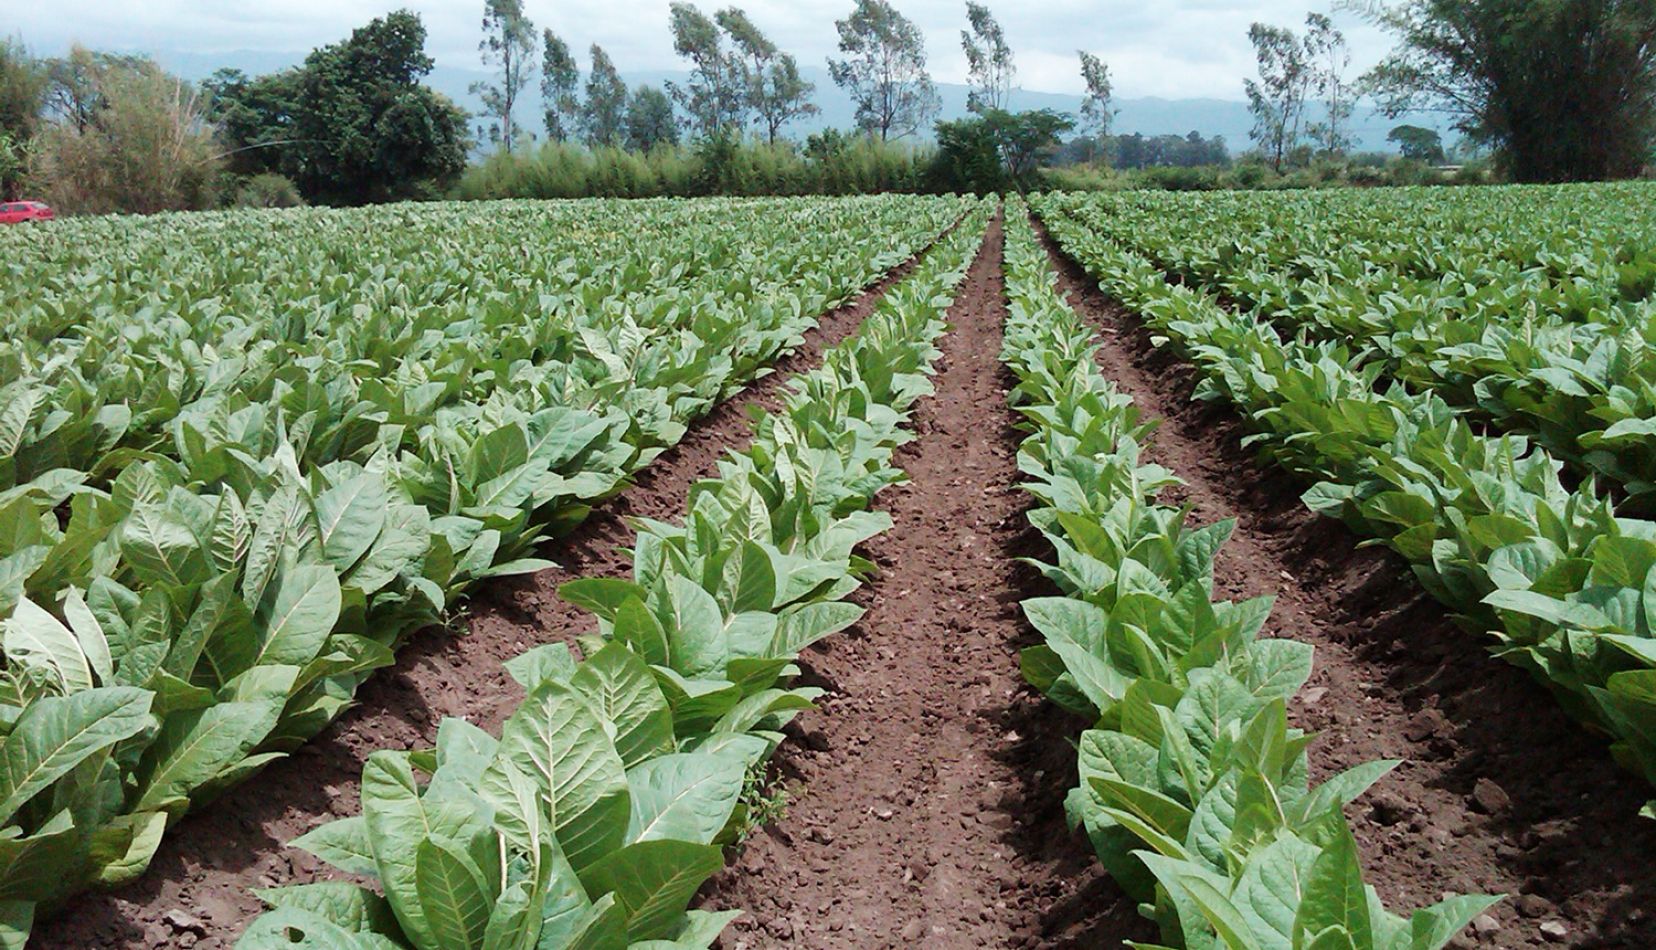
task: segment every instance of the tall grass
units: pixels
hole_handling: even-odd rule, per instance
[[[815,139],[805,150],[792,143],[710,141],[696,146],[662,146],[645,153],[613,148],[590,149],[565,143],[548,143],[533,151],[511,154],[498,153],[470,166],[455,189],[461,199],[697,196],[712,195],[746,196],[939,191],[932,174],[932,151],[907,145],[877,143],[861,137],[831,136]]]

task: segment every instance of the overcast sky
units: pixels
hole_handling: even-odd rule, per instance
[[[1082,47],[1104,56],[1112,68],[1118,95],[1242,99],[1241,79],[1254,71],[1246,30],[1253,20],[1298,26],[1308,10],[1304,0],[1020,0],[989,0],[1017,54],[1018,86],[1037,91],[1080,92],[1075,50]],[[38,54],[55,54],[75,41],[98,48],[200,54],[245,50],[298,54],[345,36],[354,27],[399,6],[421,13],[429,32],[428,50],[444,67],[475,68],[481,0],[0,0],[0,31],[17,34]],[[611,0],[579,4],[549,0],[525,0],[526,13],[538,26],[551,26],[582,53],[593,41],[605,46],[623,72],[679,68],[667,33],[668,0]],[[847,14],[852,2],[785,2],[781,0],[735,0],[783,47],[816,67],[835,50],[834,20]],[[897,7],[925,30],[933,76],[941,81],[964,81],[966,68],[958,37],[965,24],[964,0],[895,0]],[[1352,43],[1355,70],[1365,68],[1383,55],[1389,44],[1384,36],[1346,15],[1337,17]],[[709,13],[732,0],[704,0],[700,5]]]

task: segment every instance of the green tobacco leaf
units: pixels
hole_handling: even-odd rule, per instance
[[[275,908],[291,908],[311,913],[349,931],[378,933],[391,938],[401,939],[402,935],[390,906],[383,897],[368,889],[344,882],[326,881],[314,883],[261,889],[253,891],[262,900]]]
[[[554,802],[557,840],[577,872],[622,844],[630,810],[624,765],[605,727],[588,702],[571,687],[550,682],[528,698],[503,727],[499,754],[540,785],[541,793]]]
[[[452,842],[468,842],[477,831],[486,830],[484,819],[475,808],[459,802],[423,799],[407,754],[381,751],[372,754],[363,770],[362,789],[363,811],[379,877],[386,896],[411,941],[421,947],[433,947],[433,925],[426,917],[418,888],[417,860],[419,843],[429,838],[442,838]]]
[[[360,815],[335,820],[320,826],[292,841],[291,845],[306,851],[327,862],[344,873],[362,876],[375,876],[377,872],[367,821]]]
[[[18,601],[12,616],[6,620],[0,646],[8,660],[26,668],[44,670],[66,694],[91,689],[95,685],[92,666],[76,635],[49,612],[25,597]]]
[[[631,597],[643,601],[648,597],[643,588],[632,582],[617,578],[583,578],[560,585],[557,592],[560,598],[573,605],[589,611],[603,619],[613,621],[620,607]]]
[[[494,899],[483,878],[482,873],[464,852],[439,838],[426,838],[418,843],[415,864],[416,888],[435,950],[473,950],[482,946]]]
[[[134,881],[145,872],[160,844],[167,825],[167,815],[163,812],[141,812],[120,816],[91,834],[90,853],[99,886],[112,888]]]
[[[772,656],[795,657],[811,644],[849,627],[860,619],[866,611],[857,605],[841,602],[824,602],[805,605],[781,614],[769,650]]]
[[[1356,851],[1356,844],[1348,826],[1340,819],[1336,832],[1312,865],[1302,891],[1302,897],[1294,924],[1296,934],[1313,937],[1330,930],[1343,931],[1359,947],[1372,946],[1372,934],[1368,900]]]
[[[131,687],[104,687],[85,691],[66,697],[45,697],[28,705],[0,746],[0,826],[8,822],[28,800],[92,756],[122,740],[140,733],[152,722],[149,713],[152,693]]]
[[[1406,950],[1438,950],[1458,934],[1476,917],[1501,900],[1499,896],[1481,895],[1462,895],[1448,898],[1430,907],[1417,910],[1411,917]],[[1403,946],[1395,950],[1405,950]]]
[[[341,575],[349,571],[374,544],[386,522],[390,497],[382,480],[375,476],[361,475],[316,496],[315,509],[323,555],[331,566]]]
[[[240,765],[273,730],[287,702],[299,670],[285,666],[261,666],[241,676],[226,687],[218,705],[166,715],[155,741],[147,748],[134,776],[139,794],[134,808],[140,810],[157,809],[212,782],[221,774]]]
[[[613,894],[626,915],[626,934],[631,941],[668,938],[680,928],[689,902],[704,881],[723,867],[721,851],[715,847],[674,840],[649,840],[632,844],[603,858],[580,875],[589,893]]]
[[[612,642],[582,663],[570,678],[569,685],[589,698],[603,717],[613,725],[615,750],[627,768],[672,750],[674,741],[672,717],[666,701],[647,665],[632,650]]]
[[[658,756],[630,769],[626,775],[631,794],[631,815],[626,838],[628,842],[663,839],[674,839],[709,845],[725,827],[742,793],[746,770],[743,762],[737,758],[691,753]]]
[[[402,943],[384,935],[353,932],[307,910],[291,907],[282,907],[257,917],[235,944],[236,950],[406,950]]]
[[[290,565],[280,570],[274,582],[274,594],[261,604],[257,615],[260,646],[252,661],[254,665],[262,664],[304,666],[317,657],[339,618],[342,602],[338,576],[331,568],[309,565]]]

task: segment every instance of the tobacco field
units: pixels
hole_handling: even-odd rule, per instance
[[[1656,946],[1656,218],[1656,186],[1617,185],[951,197],[522,201],[95,218],[0,230],[6,333],[0,340],[0,947],[387,950],[1132,946],[1213,950],[1405,950]]]

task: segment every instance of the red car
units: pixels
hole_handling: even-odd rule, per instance
[[[22,201],[19,202],[0,203],[0,224],[15,224],[27,222],[53,220],[56,214],[47,204],[34,201]]]

